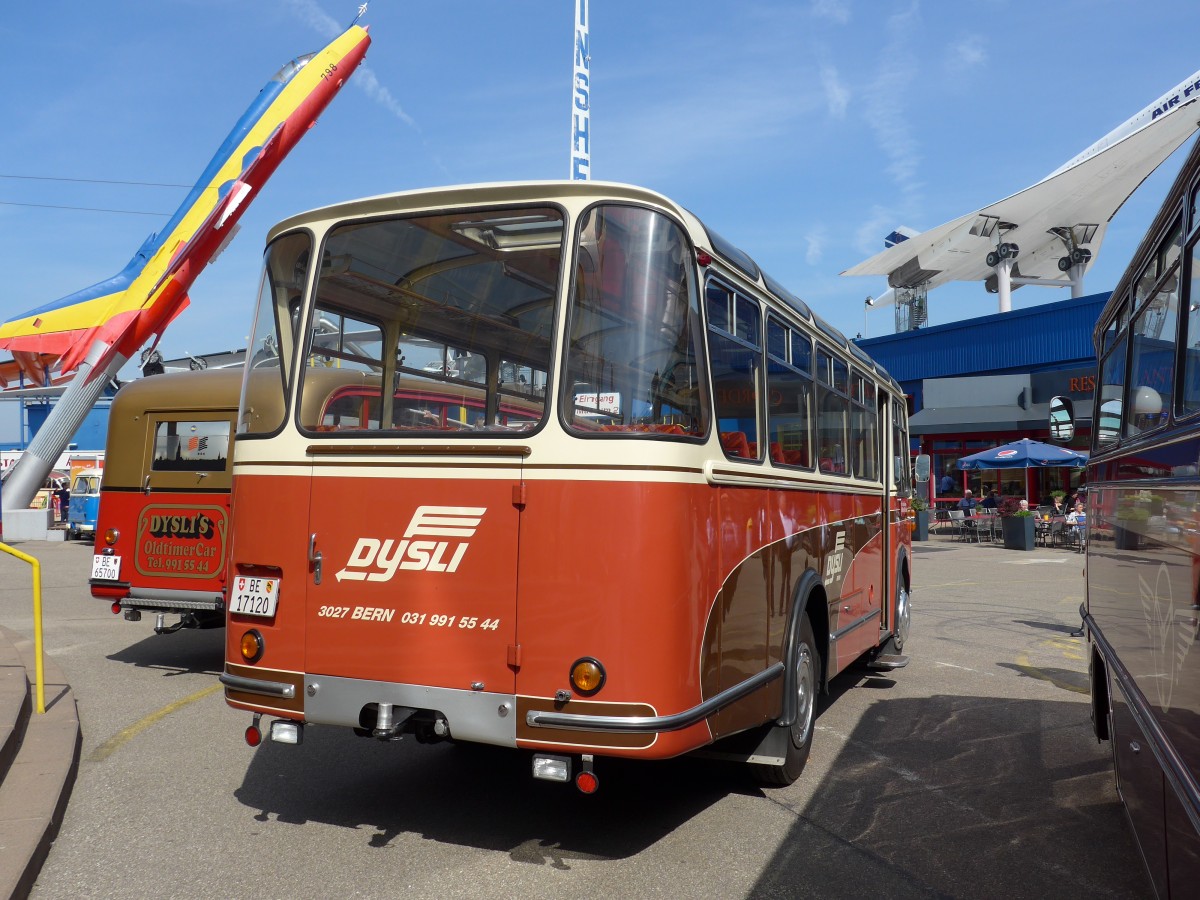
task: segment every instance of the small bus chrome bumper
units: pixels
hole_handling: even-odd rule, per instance
[[[781,676],[784,671],[784,663],[778,662],[762,672],[717,694],[691,709],[669,715],[640,717],[632,716],[596,716],[538,711],[530,711],[526,717],[527,726],[536,727],[621,733],[662,732],[680,730],[702,721],[723,708],[750,694]]]
[[[287,683],[269,681],[222,673],[219,677],[220,684],[237,691],[287,699],[293,699],[296,694],[295,686]]]

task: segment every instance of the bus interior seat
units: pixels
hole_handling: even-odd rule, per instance
[[[722,446],[728,456],[750,459],[756,458],[756,447],[753,453],[745,432],[740,431],[734,432],[721,432],[720,437]]]

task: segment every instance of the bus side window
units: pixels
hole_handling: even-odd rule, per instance
[[[1095,442],[1097,447],[1103,447],[1116,442],[1123,433],[1123,392],[1125,380],[1125,359],[1127,335],[1123,335],[1114,344],[1113,348],[1101,364],[1101,375],[1098,398],[1098,420],[1095,432]]]
[[[777,465],[809,468],[812,464],[809,425],[812,384],[809,372],[811,365],[811,341],[771,315],[768,321],[767,393],[768,403],[767,407],[769,440],[769,455],[772,462]]]
[[[760,312],[756,302],[746,297],[737,295],[720,283],[710,282],[706,294],[710,318],[709,340],[710,368],[714,388],[715,410],[719,425],[722,447],[727,457],[754,460],[759,459],[758,415],[759,373],[761,369],[760,332]],[[725,331],[718,322],[739,332],[736,337]]]
[[[1184,357],[1182,361],[1183,375],[1181,386],[1180,411],[1186,415],[1200,412],[1200,240],[1194,239],[1191,254],[1190,280],[1184,301],[1188,310],[1182,344]]]

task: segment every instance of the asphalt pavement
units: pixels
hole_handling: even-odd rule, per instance
[[[646,763],[599,760],[601,790],[593,797],[531,779],[525,754],[482,748],[376,743],[337,729],[309,728],[302,746],[247,747],[241,736],[251,717],[225,706],[215,677],[221,666],[221,631],[153,635],[151,620],[127,624],[87,594],[88,546],[29,542],[20,547],[43,560],[47,649],[74,689],[83,733],[79,773],[57,838],[33,891],[33,898],[130,897],[512,897],[531,898],[681,897],[1146,897],[1150,890],[1115,790],[1108,744],[1098,744],[1089,730],[1084,639],[1073,636],[1083,595],[1082,556],[1054,547],[1021,552],[936,539],[914,546],[914,617],[909,666],[883,676],[858,668],[839,677],[819,714],[813,751],[805,775],[790,788],[761,790],[734,765],[691,759]],[[32,635],[27,571],[0,557],[0,625]]]

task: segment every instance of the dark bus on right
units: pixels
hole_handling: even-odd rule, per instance
[[[1166,200],[1097,323],[1094,336],[1098,360],[1086,497],[1086,600],[1081,610],[1088,635],[1092,717],[1097,738],[1111,743],[1117,786],[1155,891],[1159,897],[1195,897],[1200,889],[1200,508],[1200,143],[1194,146]],[[1068,399],[1055,398],[1051,406],[1051,436],[1064,441],[1073,438],[1076,416]]]

